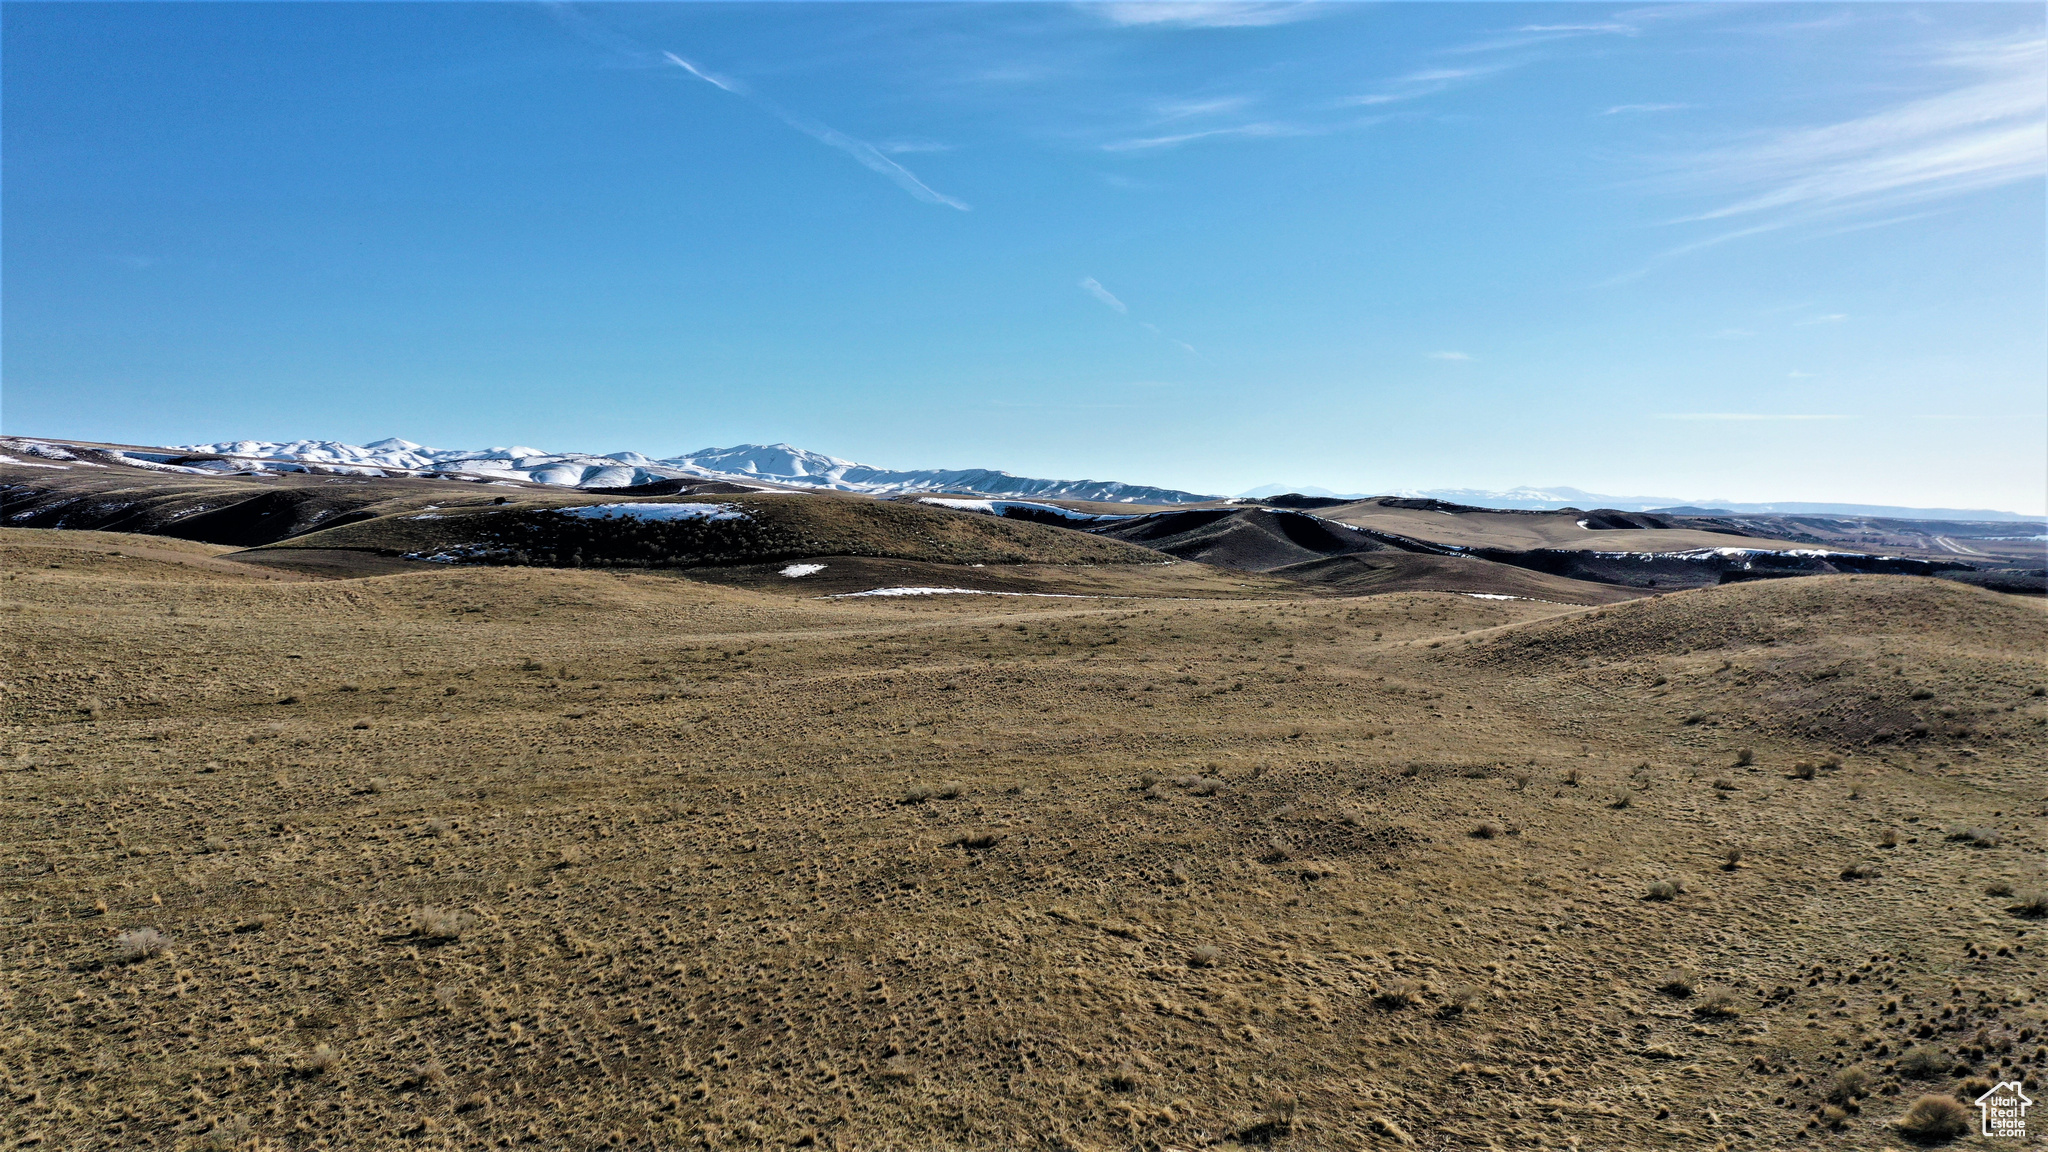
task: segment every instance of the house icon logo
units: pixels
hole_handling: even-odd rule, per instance
[[[2021,1083],[2002,1082],[1976,1098],[1975,1103],[1980,1110],[1981,1120],[1980,1130],[1983,1136],[2025,1139],[2027,1135],[2026,1111],[2034,1102],[2021,1091]]]

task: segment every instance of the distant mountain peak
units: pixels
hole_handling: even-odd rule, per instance
[[[207,472],[305,470],[360,474],[450,474],[582,488],[629,487],[681,478],[719,480],[731,483],[872,493],[939,492],[1156,504],[1202,502],[1214,497],[1184,491],[1110,481],[1037,479],[989,469],[894,470],[875,467],[781,443],[714,447],[659,460],[628,450],[602,456],[515,446],[473,450],[434,449],[393,436],[367,445],[315,440],[284,442],[236,441],[178,447],[185,454],[224,457],[216,464],[172,466],[176,470]]]

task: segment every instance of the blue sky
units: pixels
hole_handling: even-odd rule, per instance
[[[663,453],[774,440],[890,467],[984,467],[1232,492],[1270,481],[1345,490],[1563,483],[1605,493],[2042,509],[2048,502],[2044,16],[2040,4],[1659,5],[1388,4],[5,4],[4,425],[7,432],[152,443],[308,437]]]

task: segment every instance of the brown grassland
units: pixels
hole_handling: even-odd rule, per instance
[[[1916,1102],[2048,1072],[2043,859],[2048,763],[2044,603],[1917,577],[1835,576],[1729,585],[1592,608],[1426,592],[1284,597],[1272,581],[1195,580],[1183,597],[820,599],[812,587],[738,588],[658,572],[450,567],[323,581],[241,563],[214,545],[84,532],[0,531],[6,681],[0,787],[0,1147],[205,1149],[595,1147],[896,1149],[1879,1148],[1944,1137]]]

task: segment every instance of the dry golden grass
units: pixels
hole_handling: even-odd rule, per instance
[[[7,726],[0,742],[0,1139],[56,1148],[491,1148],[1184,1149],[1885,1147],[1915,1100],[1979,1077],[2037,1082],[2046,1063],[2041,926],[2007,895],[2041,888],[2042,605],[1914,578],[1835,577],[1684,592],[1591,611],[1427,593],[1347,599],[819,600],[649,575],[497,568],[283,583],[196,546],[90,534],[0,531]]]

